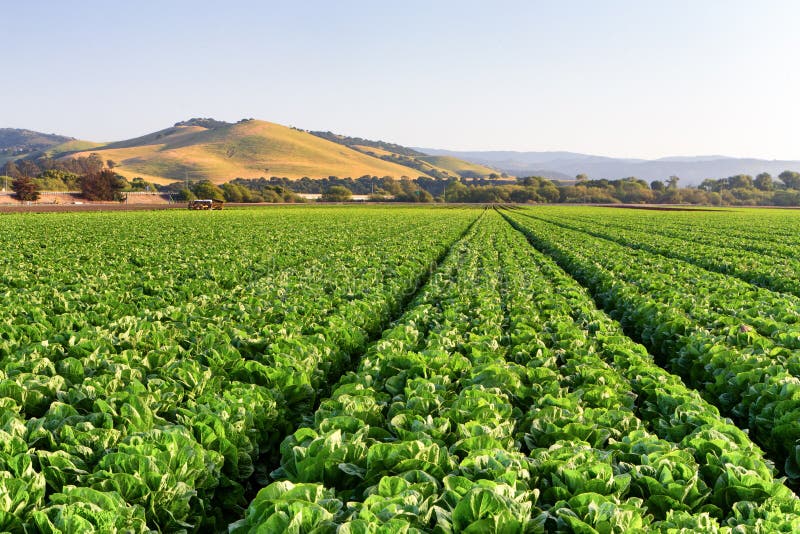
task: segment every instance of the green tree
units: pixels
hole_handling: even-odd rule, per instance
[[[510,197],[511,202],[520,203],[534,202],[542,200],[533,187],[515,187],[511,192]]]
[[[783,182],[787,189],[800,189],[800,173],[792,171],[787,170],[779,174],[778,178]]]
[[[670,189],[677,189],[680,178],[674,175],[669,177],[667,181],[667,188]]]
[[[744,188],[749,189],[753,188],[753,179],[750,175],[741,174],[728,177],[728,181],[729,187],[733,189],[738,188]]]
[[[223,190],[212,182],[208,180],[203,180],[192,184],[191,189],[198,199],[207,199],[220,201],[224,201],[225,198]]]
[[[719,192],[722,188],[722,180],[718,180],[707,178],[697,187],[700,189],[709,192]]]
[[[650,182],[650,187],[652,191],[656,191],[659,192],[664,191],[666,187],[663,181],[659,180],[654,180]]]
[[[157,189],[155,185],[146,181],[140,177],[135,177],[130,183],[130,191],[156,191]]]
[[[30,177],[22,176],[13,181],[12,186],[16,196],[19,200],[26,201],[37,201],[40,197],[40,193],[38,185]]]
[[[176,200],[181,201],[189,201],[197,199],[194,193],[189,189],[184,187],[178,190],[175,195]]]
[[[560,196],[560,193],[558,188],[552,181],[548,180],[544,180],[541,184],[537,190],[537,194],[541,196],[545,201],[550,202],[557,202]]]
[[[468,193],[468,189],[466,185],[459,181],[455,180],[450,181],[446,188],[446,193],[445,197],[447,202],[464,202]]]
[[[345,202],[352,199],[352,192],[344,186],[335,185],[328,188],[320,197],[320,201],[327,202]]]
[[[427,191],[421,188],[417,193],[417,202],[430,203],[434,201],[434,197]]]
[[[80,189],[80,176],[74,173],[62,170],[54,169],[49,169],[39,175],[36,181],[42,190],[51,191],[74,191]]]
[[[768,173],[764,172],[757,175],[754,181],[754,186],[758,189],[762,191],[772,191],[774,188],[774,184],[772,176]]]
[[[645,203],[653,201],[654,197],[654,193],[649,187],[647,183],[634,177],[630,177],[622,180],[617,180],[614,185],[615,189],[614,196],[620,200],[627,203]]]
[[[223,191],[225,199],[228,202],[240,203],[244,201],[243,187],[236,184],[230,183],[226,183],[221,186],[221,188]]]

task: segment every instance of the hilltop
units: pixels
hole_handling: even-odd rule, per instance
[[[424,174],[395,163],[375,158],[358,151],[318,137],[304,131],[261,120],[247,119],[232,124],[211,119],[192,119],[143,136],[72,153],[72,157],[86,156],[95,151],[104,160],[113,160],[117,165],[114,170],[128,178],[139,176],[149,181],[161,183],[187,179],[191,180],[208,179],[221,184],[236,178],[253,178],[274,176],[291,178],[356,177],[367,175],[400,177]]]
[[[570,183],[578,173],[595,179],[619,179],[633,176],[647,181],[665,180],[674,175],[680,177],[682,186],[697,185],[707,178],[717,179],[740,174],[756,175],[765,171],[775,176],[786,170],[800,169],[800,161],[791,161],[728,157],[716,155],[660,158],[654,160],[606,157],[571,152],[457,151],[403,146],[395,143],[347,136],[325,131],[308,131],[260,120],[246,119],[233,123],[207,118],[193,118],[163,129],[134,138],[110,143],[102,143],[22,129],[0,128],[0,167],[8,160],[32,159],[44,156],[63,158],[87,156],[95,151],[102,160],[116,162],[115,171],[129,179],[140,177],[148,181],[163,184],[187,179],[193,181],[208,179],[220,184],[236,178],[280,177],[289,179],[310,178],[378,176],[445,179],[474,178],[500,180],[517,176],[541,176]]]

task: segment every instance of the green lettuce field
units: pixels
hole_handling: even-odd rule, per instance
[[[0,533],[90,533],[191,532],[347,534],[456,533],[800,532],[800,315],[800,212],[781,210],[677,211],[575,207],[289,207],[199,212],[185,210],[1,215],[0,233]]]

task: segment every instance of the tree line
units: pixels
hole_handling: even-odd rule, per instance
[[[80,191],[82,197],[88,200],[120,201],[124,199],[124,191],[157,191],[156,186],[140,178],[135,178],[131,181],[113,171],[116,163],[111,160],[103,161],[96,153],[89,156],[63,160],[55,160],[45,156],[32,160],[26,159],[6,162],[0,169],[0,178],[7,182],[10,177],[13,191],[18,199],[24,201],[35,201],[39,199],[42,191]]]
[[[649,184],[643,180],[632,177],[616,180],[591,180],[584,175],[578,175],[574,183],[561,187],[559,202],[570,203],[648,203],[667,204],[724,205],[761,205],[800,206],[800,173],[788,170],[781,173],[775,178],[768,173],[762,173],[754,177],[745,174],[741,174],[719,179],[706,179],[699,186],[679,187],[680,177],[672,176],[666,180],[653,180]]]
[[[458,178],[402,177],[398,179],[366,175],[354,179],[331,176],[320,179],[303,178],[294,180],[283,177],[249,179],[239,178],[218,186],[208,180],[175,182],[165,186],[150,183],[140,177],[129,180],[115,172],[116,163],[94,153],[83,158],[55,159],[45,156],[6,162],[0,169],[0,180],[10,181],[19,200],[36,201],[42,191],[79,191],[86,200],[122,200],[126,191],[158,191],[182,201],[204,198],[233,202],[306,202],[301,193],[320,194],[323,201],[347,201],[354,195],[367,195],[371,201],[487,203],[660,203],[664,204],[800,206],[800,173],[788,170],[775,177],[766,172],[754,176],[740,174],[720,179],[706,179],[699,186],[680,187],[680,178],[676,176],[650,182],[634,177],[613,180],[594,179],[580,173],[573,182],[562,183],[536,176],[507,180],[498,178]]]

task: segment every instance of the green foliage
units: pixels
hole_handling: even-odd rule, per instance
[[[320,201],[327,202],[344,202],[348,201],[352,199],[352,192],[344,186],[332,186],[324,192],[320,198]]]
[[[225,200],[225,194],[223,190],[212,182],[207,180],[203,180],[201,181],[195,182],[190,185],[190,189],[196,198],[223,201]]]
[[[175,199],[179,201],[189,201],[197,199],[197,197],[194,192],[190,189],[184,187],[177,190],[175,195]]]
[[[313,414],[314,405],[384,327],[425,278],[428,269],[480,213],[469,210],[276,209],[226,210],[206,219],[186,211],[79,214],[6,215],[1,243],[7,263],[0,271],[3,287],[0,321],[0,530],[12,532],[217,532],[245,516],[247,493],[267,484],[264,466],[280,455],[279,442]],[[406,232],[397,232],[397,218],[406,222]],[[288,516],[285,527],[306,521]],[[226,236],[224,240],[208,240],[214,231]],[[54,231],[62,244],[49,247]]]
[[[779,178],[786,188],[790,189],[799,190],[800,188],[800,173],[793,171],[788,170],[779,174],[778,178]]]
[[[147,181],[140,177],[136,177],[128,183],[127,191],[134,191],[138,192],[145,191],[157,191],[157,186]]]
[[[327,532],[666,532],[705,527],[718,532],[747,528],[760,521],[783,528],[793,523],[794,500],[790,491],[775,478],[760,449],[701,397],[656,365],[645,349],[625,336],[620,326],[595,308],[588,294],[550,260],[531,248],[524,237],[491,211],[481,218],[447,257],[409,309],[365,354],[356,370],[341,381],[308,422],[282,443],[281,467],[272,474],[278,479],[253,501],[246,519],[231,526],[235,532],[255,532],[272,528]]]
[[[794,212],[651,212],[565,207],[499,209],[316,207],[225,210],[205,218],[184,210],[134,213],[7,215],[1,241],[7,263],[1,267],[0,362],[0,529],[12,532],[307,532],[311,533],[602,532],[794,532],[800,527],[800,503],[775,470],[771,457],[791,480],[799,479],[797,358],[800,297],[755,286],[738,277],[762,275],[761,285],[793,283],[797,240]],[[668,372],[625,332],[633,333],[682,378]],[[41,246],[55,230],[63,243]],[[594,296],[619,322],[596,307]],[[533,180],[518,187],[547,185]]]
[[[798,368],[794,352],[799,345],[796,336],[797,317],[800,316],[800,298],[759,288],[744,280],[800,294],[792,275],[775,271],[775,266],[789,264],[783,259],[772,259],[782,244],[772,236],[776,229],[770,225],[760,230],[761,239],[772,241],[764,247],[752,236],[758,232],[750,228],[749,246],[759,247],[759,253],[740,252],[734,243],[725,243],[731,236],[704,228],[700,231],[713,245],[702,246],[702,238],[653,236],[650,227],[644,233],[615,227],[613,234],[563,214],[554,214],[553,222],[545,222],[537,217],[515,218],[538,245],[553,254],[569,271],[580,273],[579,279],[600,296],[600,303],[691,383],[699,388],[725,412],[750,430],[750,433],[781,464],[780,466],[791,479],[797,480],[800,472],[794,467],[795,444],[800,439],[800,426],[795,418],[800,409],[797,399],[796,373]],[[715,494],[715,506],[728,508],[731,494],[737,499],[756,500],[766,495],[779,494],[768,476],[770,468],[764,465],[750,465],[746,457],[729,460],[741,465],[741,471],[714,468],[714,486],[725,480],[737,488]],[[733,220],[753,226],[756,222],[752,216]],[[768,220],[773,224],[788,220],[774,214]],[[686,247],[685,242],[700,239],[693,247]],[[704,449],[695,443],[687,442],[700,452]],[[705,216],[709,225],[715,220],[712,215]]]

